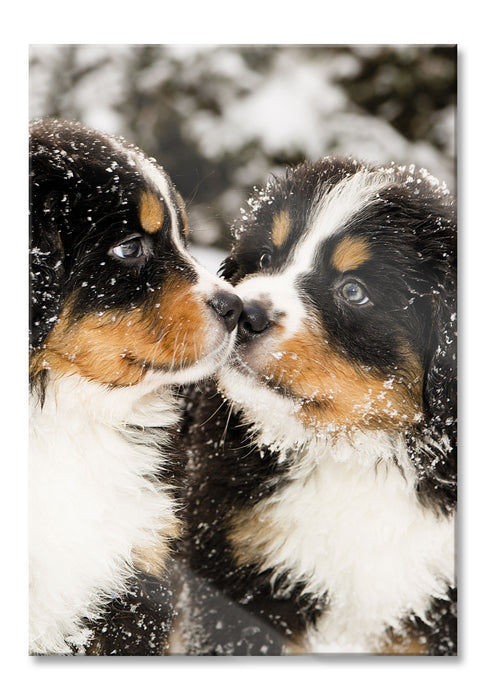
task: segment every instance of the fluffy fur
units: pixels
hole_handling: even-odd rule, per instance
[[[186,223],[183,203],[163,169],[137,149],[123,141],[71,123],[49,120],[32,123],[30,138],[31,193],[30,444],[30,652],[34,654],[157,654],[163,651],[173,614],[171,596],[164,579],[167,556],[180,529],[176,493],[178,458],[171,439],[180,415],[173,386],[207,377],[230,352],[241,304],[228,284],[210,275],[190,256],[185,243]]]
[[[221,654],[271,654],[312,652],[455,655],[456,649],[454,518],[456,503],[455,420],[456,231],[454,202],[447,189],[424,171],[409,167],[370,167],[352,160],[331,158],[297,167],[254,194],[241,221],[234,226],[236,241],[221,270],[244,302],[236,353],[220,372],[218,381],[192,393],[184,439],[189,453],[186,598],[193,610],[187,615],[183,646],[188,653]]]

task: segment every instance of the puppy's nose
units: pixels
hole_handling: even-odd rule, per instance
[[[207,302],[223,322],[228,332],[231,332],[237,325],[243,306],[241,299],[237,295],[224,291],[218,292],[211,298]]]
[[[238,336],[243,341],[249,340],[265,331],[271,324],[269,317],[266,310],[261,304],[254,303],[244,305],[239,321]]]

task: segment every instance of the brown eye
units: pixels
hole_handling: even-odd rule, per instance
[[[272,261],[272,257],[271,253],[267,252],[266,252],[261,255],[259,262],[259,265],[260,269],[264,269],[270,265]]]

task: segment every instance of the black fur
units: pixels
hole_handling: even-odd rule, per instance
[[[102,616],[95,624],[88,623],[94,634],[85,651],[87,656],[159,656],[165,654],[167,647],[167,640],[171,631],[175,613],[174,598],[174,589],[172,583],[167,577],[158,578],[140,573],[132,582],[126,595],[110,602]]]

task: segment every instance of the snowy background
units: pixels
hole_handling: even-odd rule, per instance
[[[188,204],[194,252],[214,272],[230,245],[229,226],[254,187],[263,184],[269,173],[279,174],[289,165],[330,154],[346,154],[376,163],[414,163],[429,170],[455,190],[456,47],[450,46],[400,45],[311,46],[275,45],[31,45],[30,50],[30,118],[52,116],[73,119],[92,127],[123,136],[140,147],[164,166]]]

